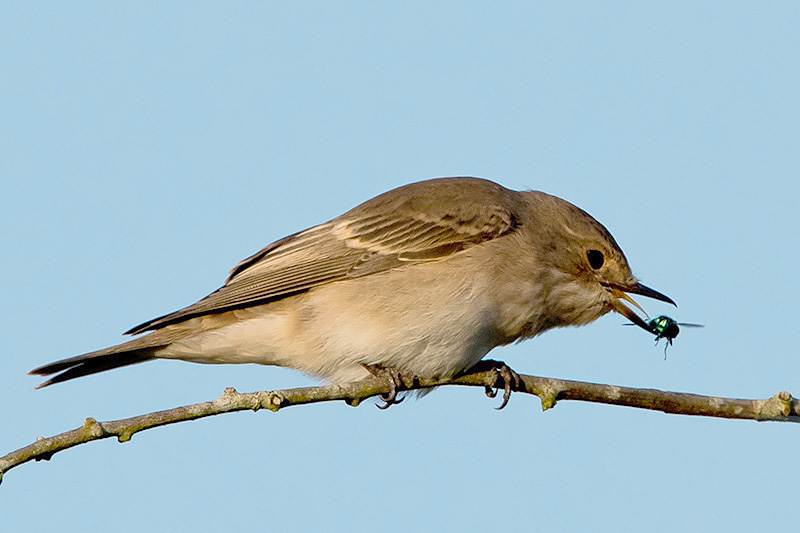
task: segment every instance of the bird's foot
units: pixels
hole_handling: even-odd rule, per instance
[[[392,405],[400,404],[405,399],[397,397],[398,393],[404,386],[404,381],[403,376],[398,370],[383,367],[379,365],[373,365],[363,364],[364,368],[377,378],[385,380],[390,384],[390,391],[386,394],[380,395],[380,399],[385,403],[376,405],[379,409],[385,410]]]
[[[512,391],[522,385],[522,380],[518,373],[517,373],[502,361],[488,360],[482,360],[472,370],[484,370],[491,369],[495,370],[495,382],[491,385],[486,385],[485,390],[486,395],[491,398],[496,397],[501,386],[504,389],[503,400],[500,406],[495,409],[499,410],[503,409],[508,403],[510,399]]]

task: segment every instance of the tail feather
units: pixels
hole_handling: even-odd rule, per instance
[[[134,364],[157,358],[156,354],[172,342],[191,333],[191,328],[166,328],[118,345],[53,362],[31,370],[28,374],[47,376],[58,374],[36,387],[37,389],[76,378],[120,367]]]
[[[161,347],[146,348],[114,353],[99,354],[95,352],[58,361],[32,370],[28,374],[45,376],[57,374],[34,388],[39,389],[57,383],[119,367],[126,366],[150,360],[155,358],[154,353]]]
[[[158,358],[158,354],[174,342],[191,336],[202,330],[203,321],[189,320],[184,323],[166,326],[153,332],[114,346],[53,362],[31,370],[28,374],[46,376],[54,376],[36,387],[37,389],[76,378],[112,369],[130,365]]]

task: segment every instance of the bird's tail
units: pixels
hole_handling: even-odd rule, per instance
[[[157,353],[178,338],[185,332],[160,330],[147,335],[143,336],[118,345],[50,363],[29,371],[29,375],[54,376],[37,386],[36,389],[84,376],[157,358]]]
[[[76,378],[116,368],[146,361],[155,358],[153,354],[158,348],[142,349],[102,355],[98,355],[94,352],[54,362],[31,370],[28,374],[47,376],[54,374],[56,375],[35,387],[37,389]]]

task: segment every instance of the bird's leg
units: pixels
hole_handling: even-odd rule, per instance
[[[390,390],[388,394],[382,394],[380,397],[384,404],[375,406],[381,409],[386,409],[392,405],[399,404],[405,399],[403,398],[397,399],[398,390],[404,386],[403,375],[398,371],[393,369],[385,368],[379,365],[373,365],[363,364],[362,366],[374,376],[380,379],[386,380],[390,385]]]
[[[490,360],[482,360],[470,370],[483,370],[492,369],[496,372],[494,384],[485,386],[485,392],[488,397],[492,398],[496,397],[498,391],[501,386],[504,388],[503,400],[500,406],[495,409],[499,410],[503,409],[508,403],[513,389],[520,387],[522,384],[522,380],[518,373],[517,373],[502,361]]]

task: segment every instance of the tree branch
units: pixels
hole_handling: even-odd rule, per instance
[[[17,466],[32,460],[48,460],[57,452],[91,441],[114,437],[120,442],[127,442],[135,433],[157,427],[235,411],[267,409],[274,411],[290,406],[341,400],[354,407],[367,398],[389,393],[390,384],[374,377],[366,380],[347,384],[245,393],[239,393],[228,387],[217,400],[189,405],[115,421],[100,422],[88,417],[81,427],[48,438],[38,437],[34,443],[0,457],[0,482],[4,473]],[[800,401],[784,390],[767,399],[757,400],[722,398],[649,389],[632,388],[525,375],[520,375],[521,381],[513,390],[539,396],[543,410],[551,409],[559,400],[578,400],[662,411],[666,413],[764,421],[800,422]],[[402,390],[418,390],[447,385],[476,386],[490,388],[505,386],[496,369],[489,362],[483,361],[468,373],[451,379],[424,379],[403,377]]]

